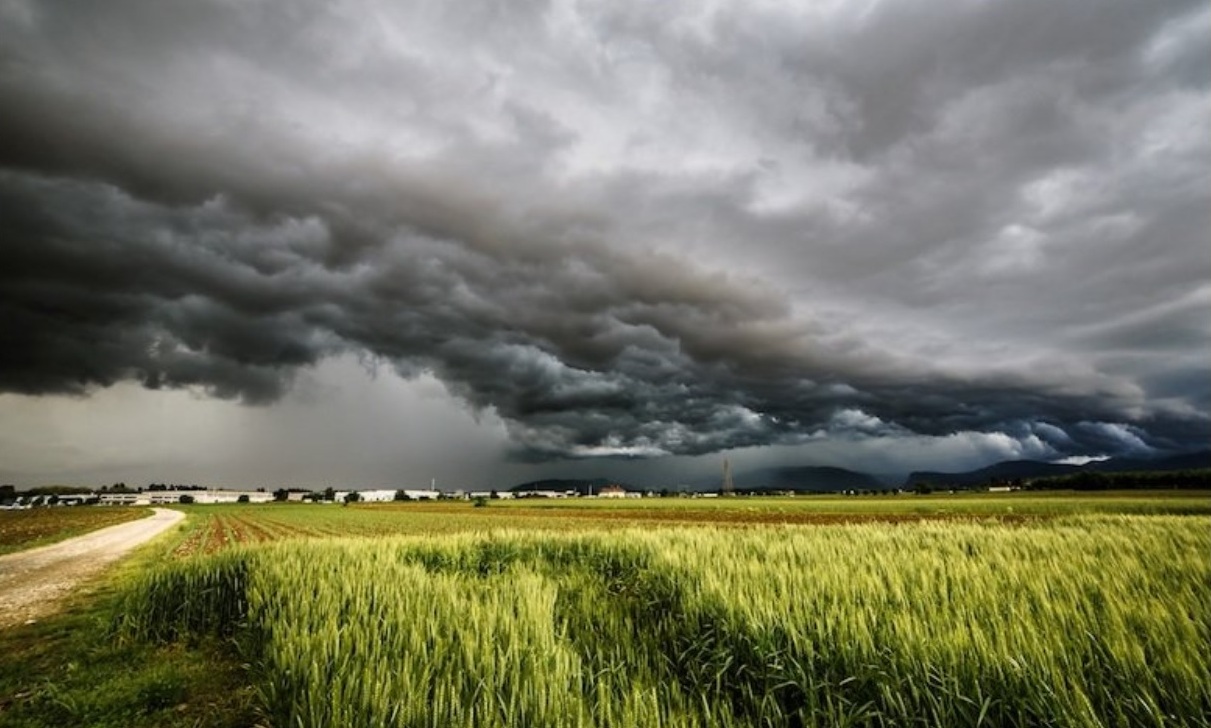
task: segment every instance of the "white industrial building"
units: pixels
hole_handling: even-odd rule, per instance
[[[133,492],[129,493],[103,493],[99,495],[101,505],[146,505],[151,504],[147,494],[139,492]]]
[[[150,491],[127,493],[101,493],[99,496],[101,505],[156,505],[179,504],[183,495],[191,498],[193,503],[202,504],[237,503],[245,496],[248,503],[266,503],[273,500],[273,495],[266,492],[256,491],[219,490],[180,490]]]
[[[334,491],[334,502],[343,502],[351,492],[357,494],[360,502],[366,503],[385,502],[395,501],[398,493],[402,490],[409,500],[435,500],[441,497],[441,492],[436,490],[390,489],[373,489],[371,490],[356,490],[352,491],[342,490]]]

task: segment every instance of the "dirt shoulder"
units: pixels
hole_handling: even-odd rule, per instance
[[[156,508],[150,517],[105,528],[51,545],[16,553],[0,556],[0,628],[29,622],[53,611],[61,599],[87,578],[95,575],[133,549],[180,522],[186,516],[178,511]]]

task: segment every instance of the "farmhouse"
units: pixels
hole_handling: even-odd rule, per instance
[[[602,498],[623,498],[627,497],[628,493],[623,487],[615,484],[610,484],[600,488],[597,495]]]

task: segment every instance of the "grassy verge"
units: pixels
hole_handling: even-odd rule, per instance
[[[0,725],[9,728],[78,726],[151,727],[205,726],[213,728],[256,725],[246,671],[227,644],[217,640],[201,640],[170,645],[160,645],[117,639],[113,626],[120,594],[141,574],[150,569],[189,529],[183,527],[142,548],[134,557],[93,580],[57,614],[40,622],[0,631]]]

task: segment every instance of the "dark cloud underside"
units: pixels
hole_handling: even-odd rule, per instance
[[[726,7],[694,17],[651,6],[522,4],[507,10],[360,4],[190,4],[187,9],[136,2],[45,6],[10,2],[0,16],[0,252],[0,392],[84,394],[126,379],[267,405],[286,393],[299,370],[346,352],[390,363],[403,377],[431,372],[473,408],[499,413],[521,459],[679,454],[836,438],[903,438],[977,430],[1034,442],[1055,455],[1190,449],[1205,444],[1209,429],[1207,236],[1210,144],[1207,140],[1209,13],[1196,3],[887,4],[862,15],[850,10]]]

